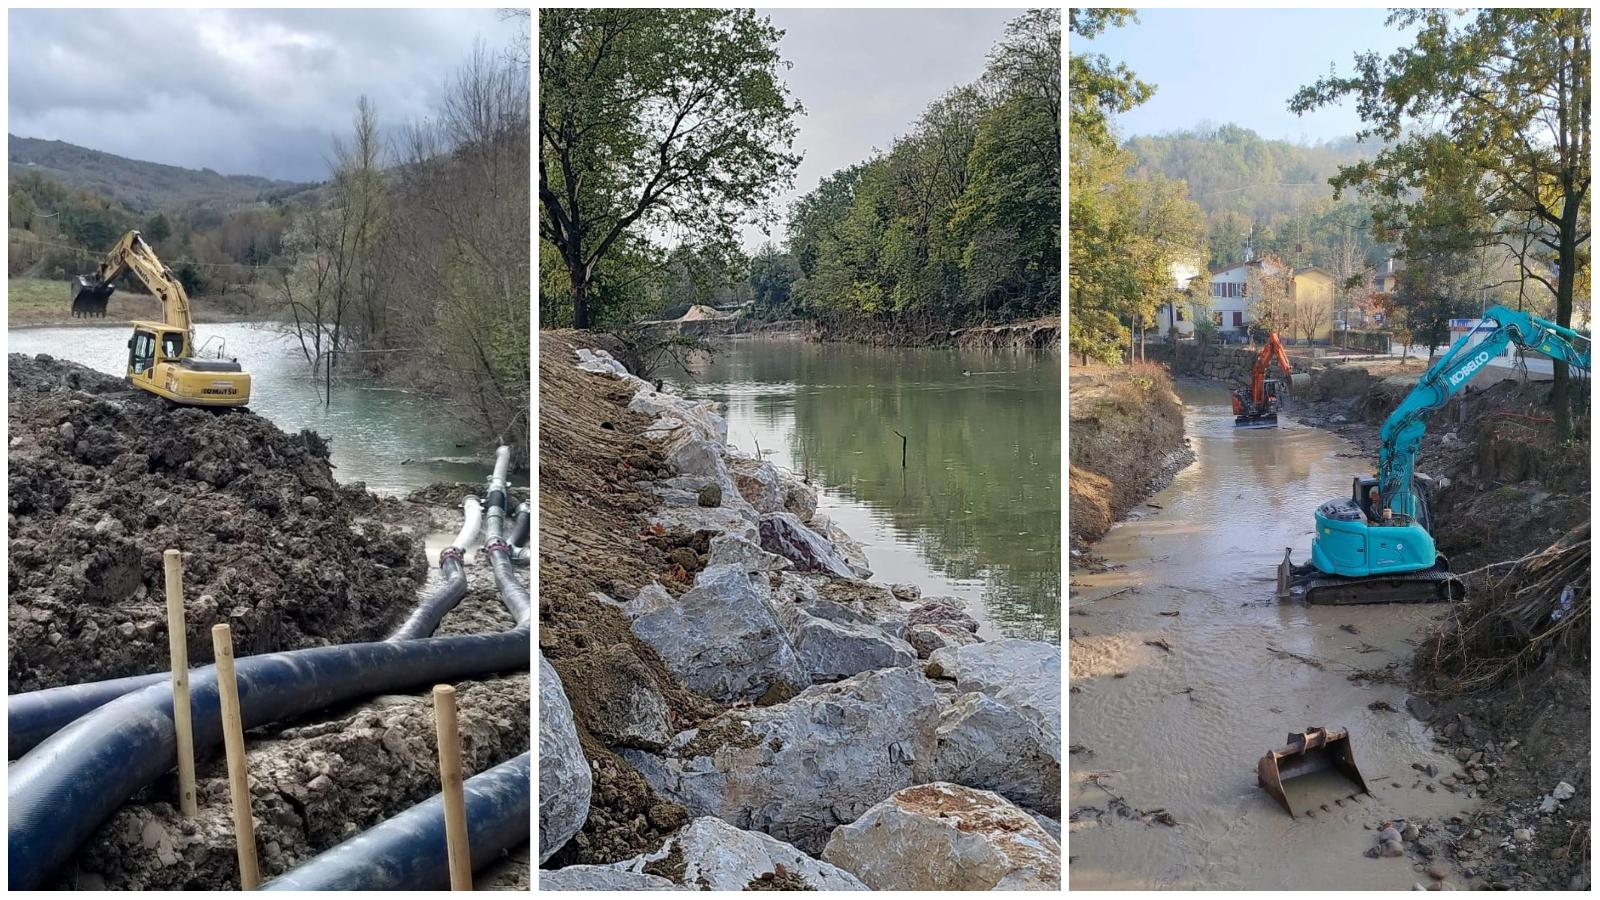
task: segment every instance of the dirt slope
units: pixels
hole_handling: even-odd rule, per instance
[[[1168,482],[1173,474],[1192,459],[1184,438],[1182,404],[1165,369],[1156,365],[1136,365],[1123,367],[1073,366],[1069,378],[1069,534],[1075,551],[1103,536],[1111,524]]]

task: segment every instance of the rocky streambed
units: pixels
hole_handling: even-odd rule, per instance
[[[636,548],[613,536],[584,537],[579,544],[622,549],[630,561],[609,566],[581,599],[560,597],[574,541],[542,538],[541,583],[558,587],[542,601],[540,701],[540,883],[544,889],[1056,889],[1060,888],[1060,650],[1055,644],[1018,640],[983,641],[959,600],[922,596],[914,586],[875,583],[858,546],[816,509],[816,491],[800,478],[729,446],[726,425],[711,404],[664,393],[630,374],[605,351],[546,338],[541,376],[546,406],[553,388],[578,394],[567,410],[587,406],[600,442],[620,435],[613,466],[584,457],[593,477],[543,483],[541,529],[589,497]],[[544,422],[541,475],[585,454],[563,420]],[[627,829],[618,822],[631,803],[639,823]],[[605,659],[631,677],[607,677]]]

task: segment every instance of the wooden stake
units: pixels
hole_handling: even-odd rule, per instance
[[[197,814],[193,733],[188,676],[186,622],[182,594],[181,552],[175,548],[164,551],[165,585],[174,724],[176,735],[179,806],[182,817],[193,819]]]
[[[902,439],[902,469],[906,469],[907,440],[907,436],[894,429],[894,433]]]
[[[260,884],[244,743],[230,626],[224,623],[213,626],[212,632],[230,791],[242,890],[253,890]]]
[[[449,685],[437,685],[433,691],[435,712],[441,786],[443,795],[451,890],[472,890],[472,874],[467,829],[455,689]]]

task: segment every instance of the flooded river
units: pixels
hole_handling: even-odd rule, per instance
[[[772,463],[809,476],[819,489],[819,508],[863,545],[877,581],[917,583],[925,594],[962,597],[986,635],[1058,640],[1060,625],[1060,356],[1054,353],[983,352],[925,349],[884,349],[793,340],[735,339],[719,350],[686,388],[693,395],[725,403],[731,443],[750,453],[759,449]],[[902,469],[899,431],[906,436],[906,465]]]
[[[1095,547],[1117,569],[1099,574],[1072,573],[1069,603],[1070,711],[1070,886],[1075,889],[1407,889],[1423,878],[1406,858],[1365,858],[1383,819],[1456,814],[1470,803],[1465,794],[1426,791],[1413,763],[1455,772],[1456,760],[1437,753],[1425,727],[1405,711],[1404,671],[1419,630],[1445,612],[1439,605],[1315,607],[1274,601],[1274,567],[1289,545],[1300,563],[1309,553],[1313,509],[1324,500],[1349,493],[1352,477],[1372,464],[1336,435],[1287,422],[1280,429],[1235,430],[1224,389],[1180,384],[1196,461]],[[1330,776],[1289,783],[1290,799],[1316,816],[1292,818],[1256,785],[1256,762],[1266,751],[1283,746],[1287,733],[1318,725],[1349,728],[1358,763],[1375,796],[1335,804],[1345,793]],[[1147,824],[1114,811],[1116,796],[1133,811],[1167,811],[1177,825]],[[1356,672],[1375,672],[1378,680],[1351,679]]]
[[[342,483],[363,482],[377,493],[402,494],[438,481],[478,482],[485,477],[493,459],[470,460],[471,448],[459,443],[450,422],[438,412],[437,402],[424,396],[352,381],[335,384],[331,405],[324,405],[320,381],[313,380],[296,341],[265,324],[205,324],[196,326],[198,342],[221,340],[252,377],[251,409],[290,433],[309,427],[330,440],[335,475]],[[45,353],[118,376],[126,372],[128,325],[12,328],[8,333],[8,351],[30,354]]]

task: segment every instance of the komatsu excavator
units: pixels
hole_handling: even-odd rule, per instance
[[[138,231],[130,231],[111,249],[94,275],[73,278],[72,316],[77,317],[103,317],[114,288],[114,280],[125,271],[132,271],[162,303],[163,322],[133,321],[134,331],[129,341],[128,383],[179,405],[210,407],[245,407],[250,401],[251,378],[233,358],[202,358],[196,349],[187,293],[178,279],[164,266]]]
[[[1275,358],[1286,379],[1292,384],[1296,378],[1304,379],[1308,376],[1294,376],[1289,360],[1276,332],[1272,331],[1253,365],[1251,383],[1248,388],[1236,388],[1232,390],[1232,403],[1236,427],[1251,428],[1268,428],[1277,427],[1279,400],[1286,382],[1266,377],[1271,363]]]
[[[1479,370],[1513,343],[1587,372],[1590,367],[1590,337],[1529,314],[1494,305],[1484,315],[1497,325],[1482,341],[1469,347],[1473,333],[1461,337],[1423,374],[1415,387],[1383,423],[1377,475],[1353,478],[1351,497],[1328,500],[1316,510],[1310,563],[1293,565],[1288,549],[1278,569],[1279,599],[1300,596],[1310,603],[1339,604],[1457,600],[1465,598],[1464,583],[1449,571],[1448,559],[1436,552],[1428,503],[1434,480],[1414,470],[1428,417],[1464,387]]]

